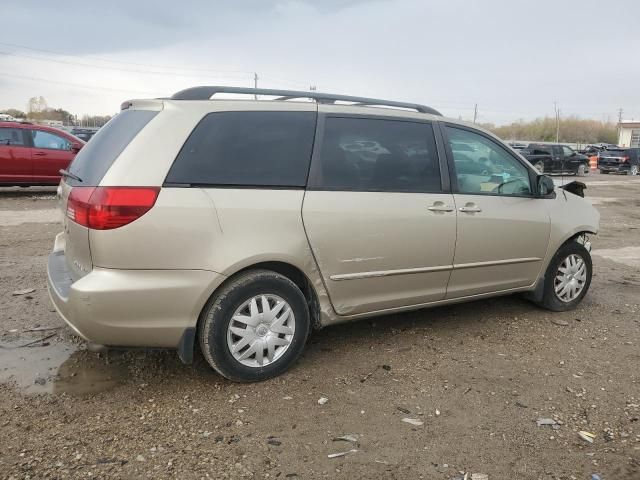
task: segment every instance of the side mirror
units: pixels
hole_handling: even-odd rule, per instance
[[[78,142],[72,142],[71,145],[70,150],[75,153],[78,153],[81,149],[84,146]]]
[[[539,175],[537,178],[537,192],[539,197],[544,198],[553,198],[554,193],[555,189],[555,185],[552,178],[548,176],[544,175]]]

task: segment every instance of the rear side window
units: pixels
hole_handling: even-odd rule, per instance
[[[166,178],[167,183],[201,185],[296,187],[305,187],[315,132],[316,112],[211,112],[196,126],[179,153]]]
[[[320,163],[312,188],[324,190],[408,192],[441,192],[440,172],[433,129],[430,124],[405,121],[359,118],[328,117],[326,121],[320,156]],[[465,151],[472,148],[464,143],[458,146]]]
[[[21,129],[9,128],[0,128],[0,146],[25,146],[24,140],[23,133]]]
[[[157,115],[158,111],[140,110],[126,110],[119,113],[95,134],[91,141],[85,145],[72,162],[69,168],[70,172],[82,179],[82,183],[67,177],[64,181],[73,186],[97,186],[115,160],[143,128]]]

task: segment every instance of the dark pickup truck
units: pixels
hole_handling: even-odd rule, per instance
[[[599,152],[598,165],[601,174],[607,174],[611,172],[621,173],[625,173],[628,175],[638,175],[640,167],[640,148],[631,148],[627,149],[623,148],[611,148]]]
[[[589,173],[589,158],[578,153],[566,145],[550,144],[529,144],[527,148],[523,149],[519,153],[523,156],[541,173],[556,173],[573,174],[583,176]]]

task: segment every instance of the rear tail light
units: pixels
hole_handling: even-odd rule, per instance
[[[149,211],[154,205],[160,190],[160,187],[75,187],[71,190],[67,203],[66,215],[69,219],[83,226],[97,230],[106,230],[118,228],[128,224],[139,218]]]
[[[629,161],[630,159],[630,157],[628,156],[626,156],[622,158],[622,162],[625,163]]]

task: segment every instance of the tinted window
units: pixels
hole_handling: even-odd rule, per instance
[[[533,155],[550,155],[551,153],[549,149],[546,149],[542,147],[536,147],[530,150],[529,149],[529,153]]]
[[[69,167],[69,171],[82,179],[81,183],[66,177],[66,182],[72,185],[97,186],[114,161],[133,139],[149,122],[159,112],[144,110],[125,110],[117,115],[112,119],[93,136],[92,140],[83,147]]]
[[[49,132],[38,130],[32,130],[30,131],[33,141],[33,145],[35,148],[59,150],[71,150],[71,142],[67,139]]]
[[[570,157],[574,155],[575,154],[574,150],[566,146],[562,146],[562,148],[565,157]]]
[[[0,146],[13,145],[24,146],[24,138],[21,129],[9,128],[0,128]]]
[[[324,136],[321,147],[320,165],[314,187],[329,190],[416,192],[437,192],[441,190],[440,173],[433,130],[430,124],[401,121],[355,118],[343,118],[327,117],[325,125]],[[465,150],[468,145],[460,145]]]
[[[447,133],[453,154],[459,191],[463,193],[474,194],[525,195],[531,195],[531,189],[528,169],[496,142],[480,134],[467,130],[451,127],[446,127]],[[474,148],[474,156],[454,149],[455,143],[466,143]]]
[[[165,182],[176,183],[215,185],[305,187],[314,138],[316,117],[315,112],[246,112],[224,112],[208,114],[196,127],[185,143],[169,172]]]

